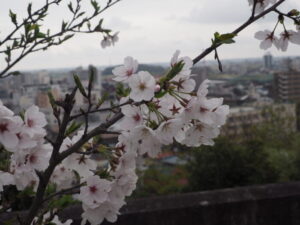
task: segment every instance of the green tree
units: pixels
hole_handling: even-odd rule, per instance
[[[215,189],[266,183],[274,182],[278,181],[279,173],[269,160],[269,154],[264,150],[262,141],[248,141],[243,144],[238,144],[230,139],[223,137],[216,140],[216,144],[211,147],[204,147],[193,149],[191,160],[186,168],[189,172],[189,186],[188,190],[193,191]]]

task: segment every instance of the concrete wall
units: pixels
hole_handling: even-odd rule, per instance
[[[270,184],[266,185],[227,189],[212,191],[192,193],[162,197],[147,198],[129,201],[126,207],[123,208],[122,213],[118,220],[115,224],[120,225],[300,225],[300,182],[292,182],[294,183],[276,184]],[[69,218],[73,218],[75,225],[80,224],[80,219],[81,209],[78,205],[65,210],[61,217]],[[102,224],[111,224],[106,222]]]

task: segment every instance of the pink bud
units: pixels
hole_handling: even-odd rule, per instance
[[[161,91],[160,90],[161,88],[159,84],[156,84],[155,88],[155,92]]]

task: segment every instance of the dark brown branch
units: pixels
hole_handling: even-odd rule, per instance
[[[93,113],[101,112],[112,111],[115,109],[119,109],[121,107],[132,103],[132,100],[129,100],[124,103],[110,107],[108,107],[100,109],[90,110],[89,112],[90,114]],[[80,114],[76,114],[72,116],[71,116],[70,120],[73,120],[82,116],[84,116],[84,113],[78,113]]]
[[[75,190],[77,194],[78,190],[84,183],[82,183],[77,185],[76,185],[69,188],[65,189],[62,190],[52,194],[46,197],[43,201],[44,202],[46,202],[57,196],[60,196],[64,194],[75,194],[74,192]]]

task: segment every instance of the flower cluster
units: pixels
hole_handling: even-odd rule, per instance
[[[213,139],[219,135],[220,126],[224,124],[226,117],[229,112],[228,106],[222,104],[224,99],[220,98],[208,99],[206,96],[208,92],[208,80],[204,81],[195,93],[195,82],[191,77],[192,60],[188,57],[179,58],[179,51],[177,51],[171,59],[171,68],[168,74],[160,79],[156,79],[147,71],[138,71],[138,61],[130,57],[126,57],[123,65],[114,69],[115,80],[121,82],[130,88],[130,93],[121,99],[120,103],[131,102],[121,107],[122,112],[125,117],[112,128],[122,133],[118,137],[119,142],[116,145],[114,153],[115,157],[111,165],[109,180],[100,178],[94,175],[86,178],[86,185],[82,186],[79,195],[76,197],[83,202],[84,213],[82,214],[83,222],[88,221],[93,225],[99,224],[105,219],[113,223],[116,219],[120,209],[125,203],[125,197],[130,195],[135,188],[137,179],[135,171],[137,157],[147,155],[154,158],[158,155],[163,145],[168,145],[176,141],[189,146],[212,145]]]
[[[118,43],[119,38],[118,36],[119,32],[114,33],[116,34],[110,35],[109,34],[106,36],[104,36],[102,41],[101,42],[101,47],[104,48],[108,47],[115,44],[117,41]]]
[[[38,182],[38,179],[35,171],[43,171],[48,165],[51,152],[52,149],[50,145],[44,143],[44,137],[46,133],[44,127],[47,123],[44,114],[40,112],[38,106],[32,106],[26,110],[22,117],[16,115],[1,103],[0,108],[0,143],[11,153],[10,166],[9,172],[1,172],[0,190],[2,190],[2,185],[15,184],[18,190],[22,190],[29,186],[36,186]]]
[[[299,16],[299,11],[294,9],[289,12],[290,13],[285,14],[280,12],[281,11],[275,10],[278,15],[278,20],[273,30],[271,31],[267,29],[263,31],[259,31],[255,33],[254,37],[261,41],[260,46],[261,49],[265,50],[270,48],[274,45],[278,50],[285,51],[287,50],[289,43],[300,45]],[[260,12],[264,11],[267,6],[271,4],[275,4],[277,0],[248,0],[250,5],[256,4],[255,12]],[[285,23],[285,17],[292,20],[296,26],[296,30],[287,30]],[[275,32],[279,24],[282,24],[284,30],[280,34],[276,36]]]
[[[267,7],[271,4],[275,4],[277,0],[248,0],[250,6],[253,6],[256,1],[255,11],[256,13],[260,13],[264,11],[266,8]]]
[[[83,209],[82,224],[88,222],[93,225],[99,224],[105,219],[111,222],[116,221],[120,209],[125,203],[125,198],[131,195],[136,186],[137,176],[135,171],[137,158],[146,155],[153,158],[159,154],[163,145],[169,145],[175,141],[188,146],[213,145],[213,139],[219,135],[219,129],[225,122],[229,109],[223,102],[222,98],[207,98],[209,80],[205,80],[195,92],[196,82],[192,79],[191,68],[194,62],[188,57],[179,58],[179,51],[176,51],[171,60],[169,71],[162,77],[156,78],[146,71],[138,71],[138,61],[130,57],[126,57],[123,65],[114,69],[115,80],[121,82],[130,89],[129,93],[120,99],[121,109],[124,117],[110,128],[120,133],[116,146],[107,150],[109,154],[108,161],[110,166],[106,168],[99,168],[96,161],[92,158],[91,149],[97,149],[98,144],[92,138],[78,149],[57,163],[49,181],[55,185],[57,191],[68,189],[75,185],[79,187],[79,193],[74,195],[74,199],[81,201]],[[18,116],[1,104],[0,109],[0,142],[11,154],[11,162],[9,171],[0,171],[0,191],[3,191],[3,186],[12,184],[17,186],[17,190],[23,190],[27,187],[31,187],[35,190],[39,181],[38,172],[47,169],[53,149],[52,145],[44,143],[46,132],[44,128],[47,123],[44,115],[37,106],[32,106]],[[86,131],[80,130],[73,136],[64,137],[59,149],[60,156],[83,139]],[[54,223],[64,224],[58,221],[58,217],[51,217],[44,217]],[[101,170],[107,175],[99,175]],[[70,224],[69,220],[65,224]]]
[[[255,38],[262,41],[260,45],[260,48],[265,50],[272,47],[273,44],[278,50],[285,51],[287,50],[289,43],[300,45],[300,32],[298,29],[297,31],[291,30],[284,30],[281,34],[280,32],[280,37],[275,36],[274,31],[265,30],[263,31],[259,31],[255,33]]]

